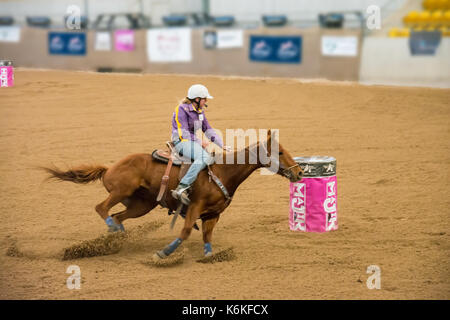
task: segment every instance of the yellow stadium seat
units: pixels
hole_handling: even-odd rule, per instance
[[[409,37],[410,33],[410,30],[407,28],[398,28],[394,27],[390,29],[388,35],[390,37],[396,37],[394,38],[401,37]]]
[[[444,17],[444,12],[440,10],[436,10],[438,11],[434,11],[431,16],[431,25],[437,28],[445,24]]]
[[[450,27],[450,10],[446,10],[448,11],[445,11],[443,19],[443,25],[444,25],[448,27]]]
[[[445,27],[441,27],[439,30],[441,31],[443,37],[444,36],[449,37],[450,35],[450,28]]]
[[[426,0],[422,2],[422,5],[425,10],[431,10],[429,11],[436,10],[438,7],[438,1],[440,0]]]
[[[399,33],[399,29],[397,28],[391,28],[389,31],[388,36],[392,38],[400,36],[398,35]]]
[[[448,0],[438,0],[437,3],[436,10],[444,10],[449,9],[448,6],[450,5],[450,1]]]
[[[409,37],[410,33],[410,32],[409,28],[398,28],[394,27],[389,30],[388,36],[392,38],[403,37]]]
[[[411,11],[403,18],[403,22],[405,26],[412,27],[418,23],[419,19],[419,12],[415,11]]]
[[[418,21],[418,25],[424,27],[431,23],[431,12],[429,11],[423,11],[419,13]]]
[[[410,33],[410,32],[409,28],[399,28],[397,32],[397,37],[409,37]]]

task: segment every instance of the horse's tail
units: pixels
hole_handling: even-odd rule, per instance
[[[107,167],[100,165],[81,165],[81,166],[70,169],[66,171],[63,171],[55,167],[51,168],[45,167],[40,167],[51,175],[47,179],[57,179],[65,181],[70,181],[75,183],[84,184],[98,180],[103,178],[103,176],[108,169]]]

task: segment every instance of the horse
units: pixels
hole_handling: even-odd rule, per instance
[[[230,196],[225,198],[223,191],[212,182],[206,169],[202,170],[194,183],[190,196],[191,201],[186,211],[184,224],[179,237],[153,256],[154,259],[164,259],[174,252],[181,242],[188,239],[197,219],[202,219],[202,231],[204,246],[204,256],[212,256],[212,248],[211,243],[213,230],[219,219],[221,213],[228,207],[235,192],[241,183],[247,179],[254,171],[260,168],[276,165],[276,173],[294,182],[301,181],[303,174],[303,169],[293,159],[289,152],[278,143],[278,155],[271,155],[272,135],[269,129],[266,144],[260,141],[241,150],[234,152],[232,165],[225,162],[212,164],[210,169],[220,180]],[[148,213],[158,205],[157,197],[166,165],[152,158],[151,154],[140,153],[129,155],[108,168],[102,165],[83,165],[64,171],[57,168],[40,167],[48,173],[50,178],[82,184],[86,184],[101,179],[105,188],[109,192],[109,196],[95,207],[96,212],[106,221],[110,219],[112,231],[124,231],[123,222],[127,219],[140,217]],[[170,173],[168,184],[169,191],[177,187],[180,167],[173,167]],[[171,197],[170,193],[163,198],[169,210],[177,210],[178,200]],[[265,153],[270,161],[264,165],[259,156],[255,161],[246,161],[253,155],[259,155],[257,151]],[[118,203],[122,203],[127,208],[109,217],[108,213],[110,209]],[[235,160],[244,155],[246,160],[244,164],[240,164]],[[223,153],[221,157],[229,159],[230,154]]]

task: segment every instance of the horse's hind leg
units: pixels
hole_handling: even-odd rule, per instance
[[[108,225],[109,231],[117,231],[121,229],[120,225],[117,225],[108,214],[109,210],[114,206],[126,198],[128,196],[112,191],[114,192],[111,192],[107,199],[102,202],[95,207],[96,210],[100,217],[105,220],[106,224]]]
[[[118,213],[112,215],[116,223],[120,224],[124,221],[129,218],[136,218],[140,217],[144,215],[153,209],[157,204],[156,202],[145,200],[135,196],[127,198],[123,203],[126,205],[127,209]]]
[[[212,255],[212,248],[211,244],[212,236],[212,232],[215,226],[219,219],[219,215],[218,217],[212,219],[206,220],[202,222],[202,229],[204,245],[204,256],[208,256]]]

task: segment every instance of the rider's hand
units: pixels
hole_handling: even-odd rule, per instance
[[[205,148],[209,145],[209,142],[205,140],[202,140],[202,147]]]
[[[222,149],[228,152],[232,151],[231,150],[231,147],[229,146],[223,146]]]

